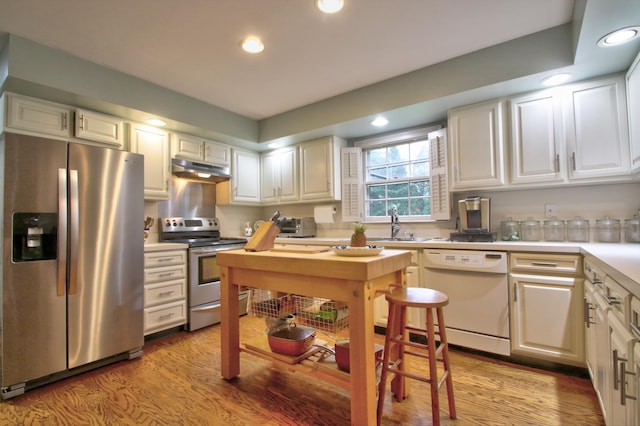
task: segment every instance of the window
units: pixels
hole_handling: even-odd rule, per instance
[[[355,143],[362,149],[363,179],[363,222],[389,222],[392,205],[396,206],[402,221],[425,221],[449,218],[448,205],[448,195],[446,183],[446,154],[445,131],[430,132],[434,128],[423,128],[386,135],[373,139],[364,140]]]

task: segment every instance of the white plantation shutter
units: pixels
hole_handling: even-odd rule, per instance
[[[430,176],[431,198],[431,213],[432,219],[439,220],[449,220],[451,216],[450,201],[450,194],[448,190],[447,154],[446,129],[441,129],[436,131],[429,133],[430,161]]]
[[[362,152],[361,148],[355,147],[350,148],[341,148],[341,155],[342,191],[342,222],[357,222],[363,219],[362,211],[363,205],[363,181],[362,158]]]

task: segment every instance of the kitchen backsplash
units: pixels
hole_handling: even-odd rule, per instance
[[[545,218],[545,204],[555,204],[557,218],[566,220],[579,216],[591,222],[591,240],[594,241],[595,221],[605,216],[620,219],[621,223],[637,214],[640,207],[640,182],[631,183],[538,189],[498,191],[478,191],[454,194],[452,205],[456,206],[459,199],[472,195],[477,195],[491,198],[491,231],[499,232],[500,222],[510,217],[519,221],[532,217],[543,222]],[[215,214],[220,220],[223,237],[243,236],[246,222],[253,224],[259,220],[268,220],[276,210],[280,210],[283,216],[313,216],[315,204],[296,204],[264,207],[240,206],[216,206]],[[401,223],[400,237],[406,232],[414,233],[415,237],[428,238],[440,237],[448,238],[450,232],[455,231],[457,208],[452,215],[452,220],[432,223]],[[330,238],[346,238],[350,236],[354,223],[342,221],[340,203],[332,203],[337,205],[337,212],[334,216],[335,222],[331,224],[317,224],[317,237]],[[390,233],[390,224],[367,224],[367,235],[379,237],[388,237]],[[158,203],[145,201],[145,215],[157,218]],[[150,236],[150,241],[157,241],[157,229],[153,229]]]

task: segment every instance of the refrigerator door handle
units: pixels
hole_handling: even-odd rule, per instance
[[[67,190],[67,180],[66,169],[59,168],[58,171],[58,245],[57,249],[58,253],[57,276],[57,296],[64,296],[66,293],[66,287],[67,253],[66,249],[67,245]]]
[[[69,295],[76,294],[77,290],[78,249],[79,241],[79,204],[78,181],[78,170],[69,170],[69,224],[70,228],[69,237]]]

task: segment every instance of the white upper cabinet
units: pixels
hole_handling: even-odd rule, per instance
[[[232,160],[231,169],[232,178],[228,181],[222,182],[216,184],[216,204],[222,205],[231,204],[255,204],[260,203],[260,159],[258,154],[254,152],[237,149],[231,149],[231,156]]]
[[[198,138],[193,136],[176,133],[172,135],[172,142],[171,153],[173,158],[180,158],[189,160],[200,161],[221,166],[229,167],[231,162],[230,147],[223,144]]]
[[[340,138],[333,136],[329,136],[300,144],[300,201],[309,201],[341,200],[340,158],[341,148],[346,147],[346,141]]]
[[[6,115],[4,118],[4,131],[8,131],[39,136],[47,136],[67,139],[72,136],[72,125],[73,109],[68,106],[6,92],[3,96],[5,97],[3,104],[6,109]]]
[[[626,76],[628,112],[629,132],[630,145],[631,167],[633,172],[640,172],[640,53],[631,66]]]
[[[86,140],[100,142],[111,146],[118,149],[124,149],[125,145],[124,138],[124,130],[123,132],[124,121],[120,118],[82,109],[76,109],[75,114],[75,137]]]
[[[559,94],[551,89],[510,99],[511,127],[511,183],[515,184],[539,182],[554,182],[563,180],[565,175],[565,161],[562,148],[564,148],[562,128],[562,103]]]
[[[499,187],[505,184],[504,159],[504,136],[503,101],[495,100],[488,102],[472,105],[450,110],[448,116],[448,124],[451,164],[451,168],[453,176],[451,189],[456,190]]]
[[[162,130],[141,124],[130,123],[130,151],[136,153],[144,155],[144,193],[145,199],[154,200],[166,200],[170,198],[170,161],[169,134]]]
[[[567,93],[564,97],[564,116],[569,180],[628,175],[630,171],[627,111],[624,80],[623,76],[617,76],[566,86]]]
[[[299,199],[298,181],[298,147],[289,147],[276,151],[260,155],[261,165],[261,200],[263,204],[296,201]]]

